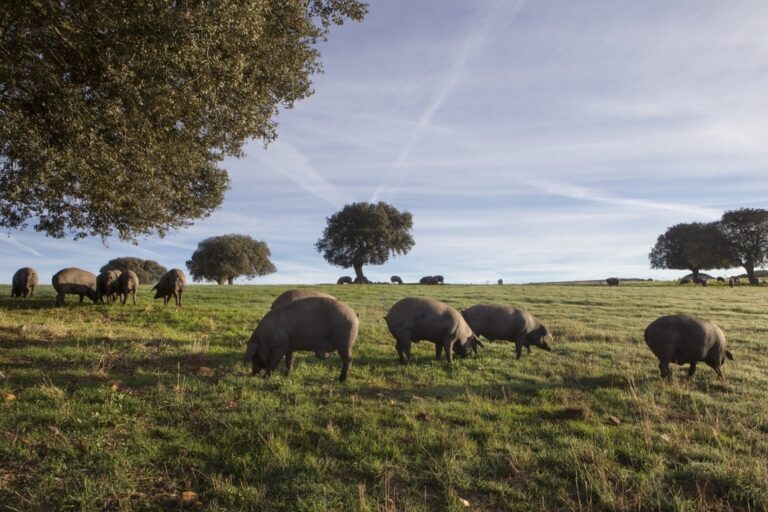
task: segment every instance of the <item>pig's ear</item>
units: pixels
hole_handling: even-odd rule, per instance
[[[485,348],[484,344],[481,341],[479,337],[475,337],[475,341],[478,346],[482,348]]]
[[[729,350],[726,349],[725,354],[726,358],[730,360],[734,360],[734,358],[732,354]]]

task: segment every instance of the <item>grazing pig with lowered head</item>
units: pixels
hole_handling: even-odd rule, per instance
[[[474,333],[479,336],[484,336],[490,340],[504,340],[514,342],[516,347],[516,357],[520,358],[524,346],[530,355],[530,346],[533,345],[551,352],[551,347],[544,338],[552,338],[551,332],[527,311],[510,306],[498,305],[486,305],[480,304],[465,309],[460,312]]]
[[[346,284],[351,284],[353,283],[353,279],[349,276],[342,276],[337,280],[337,284],[339,285]]]
[[[618,278],[613,277],[611,278],[607,278],[606,281],[607,285],[610,286],[619,286],[620,282]]]
[[[64,304],[64,296],[67,294],[79,295],[79,302],[82,303],[84,296],[89,297],[93,302],[97,302],[96,283],[97,276],[90,272],[77,268],[64,268],[52,276],[52,285],[57,293],[56,304],[60,306]]]
[[[391,283],[396,284],[403,284],[403,282],[400,276],[394,275],[390,278]]]
[[[644,333],[644,339],[651,350],[660,361],[659,365],[661,376],[667,378],[671,377],[669,366],[670,361],[679,365],[690,363],[689,377],[694,375],[697,363],[702,360],[714,370],[722,378],[721,368],[726,358],[733,360],[731,352],[726,349],[724,332],[713,322],[705,319],[687,315],[670,315],[661,317],[653,321],[646,329]]]
[[[284,292],[275,299],[271,305],[271,309],[275,309],[286,305],[296,301],[311,297],[322,297],[336,300],[336,298],[326,293],[312,290],[296,289],[292,289]]]
[[[172,269],[165,273],[151,290],[157,290],[154,299],[162,297],[165,307],[172,296],[175,300],[176,306],[180,307],[182,304],[182,294],[184,290],[186,278],[183,272],[178,269]]]
[[[33,296],[34,289],[38,282],[38,274],[32,267],[24,267],[15,272],[12,278],[12,286],[11,297],[25,298]]]
[[[708,285],[708,279],[703,277],[699,277],[695,279],[694,280],[695,283],[705,287]]]
[[[274,309],[270,310],[257,326],[248,342],[244,361],[252,363],[252,374],[257,375],[262,369],[266,370],[265,377],[271,375],[281,360],[285,356],[287,375],[292,370],[295,351],[312,351],[319,359],[325,359],[334,351],[338,352],[343,362],[339,381],[343,383],[347,379],[352,359],[352,350],[358,334],[359,322],[357,315],[349,306],[332,298],[318,297],[308,297]]]
[[[479,340],[458,311],[452,307],[442,302],[430,298],[410,297],[398,301],[389,311],[385,317],[386,322],[390,331],[395,338],[397,351],[402,364],[407,364],[411,362],[411,343],[426,340],[435,343],[436,359],[439,359],[444,348],[448,363],[452,363],[452,354],[455,350],[460,357],[467,357],[470,352],[477,352],[477,346],[482,346]]]
[[[436,278],[432,276],[425,276],[420,279],[419,284],[426,285],[435,285],[439,284]]]
[[[118,291],[117,287],[118,283],[118,279],[122,272],[118,270],[107,270],[100,273],[97,277],[96,286],[97,302],[107,302],[114,301]]]
[[[139,283],[138,275],[133,271],[129,270],[124,270],[118,278],[117,287],[117,291],[121,301],[124,306],[130,293],[132,297],[133,305],[136,305],[135,296]]]

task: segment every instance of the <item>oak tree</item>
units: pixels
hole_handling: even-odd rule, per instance
[[[728,241],[732,257],[740,265],[745,268],[750,284],[755,285],[760,283],[755,271],[755,267],[768,264],[768,210],[743,208],[738,210],[726,211],[723,215],[719,225],[722,232]]]
[[[699,276],[699,271],[718,268],[729,268],[734,264],[728,245],[728,241],[719,229],[717,223],[701,223],[696,222],[676,224],[667,229],[664,234],[660,235],[649,255],[650,262],[652,268],[663,269],[690,270],[695,281]]]
[[[111,260],[105,265],[100,268],[100,272],[104,272],[108,270],[116,270],[125,271],[130,270],[136,273],[140,283],[145,284],[157,282],[167,271],[167,269],[154,260],[145,260],[133,257],[119,257]]]
[[[332,25],[363,18],[368,6],[357,0],[233,0],[197,1],[67,0],[53,1],[6,0],[0,3],[0,227],[20,229],[32,223],[34,229],[55,237],[117,236],[129,240],[189,225],[195,219],[207,216],[222,203],[229,176],[219,165],[225,156],[240,156],[244,143],[251,138],[267,143],[276,137],[275,113],[312,94],[311,76],[321,70],[317,43],[325,39]]]
[[[393,206],[383,202],[374,203],[358,202],[346,206],[327,219],[327,224],[322,237],[316,242],[315,247],[330,264],[344,268],[353,268],[358,282],[364,282],[363,266],[367,264],[380,265],[386,262],[391,255],[408,253],[415,243],[410,233],[413,223],[411,214],[406,211],[401,212]]]
[[[225,282],[232,286],[235,278],[242,276],[249,278],[266,275],[277,271],[270,259],[271,254],[266,242],[258,241],[246,235],[230,234],[209,238],[199,243],[198,247],[186,264],[194,281],[214,281],[221,285]]]

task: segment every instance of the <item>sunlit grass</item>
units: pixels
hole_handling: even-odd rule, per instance
[[[208,510],[764,510],[768,508],[768,288],[688,287],[653,283],[624,286],[316,286],[350,304],[360,315],[361,327],[348,384],[336,383],[341,362],[336,354],[324,362],[300,353],[291,377],[253,378],[241,360],[247,336],[285,286],[188,287],[182,310],[151,300],[147,286],[139,290],[137,306],[74,304],[55,309],[51,287],[40,287],[31,301],[0,300],[0,392],[16,398],[0,400],[0,510],[162,510],[189,507]],[[509,303],[529,309],[555,332],[555,352],[536,351],[516,361],[512,344],[490,343],[477,359],[455,361],[452,367],[434,359],[432,343],[414,346],[415,365],[401,367],[383,317],[391,304],[408,295],[429,295],[461,308],[478,303]],[[726,381],[703,365],[692,381],[676,366],[672,384],[660,381],[656,361],[641,339],[645,326],[657,316],[673,313],[693,313],[715,320],[724,330],[737,361],[725,366]],[[10,296],[9,288],[0,286],[0,296]]]

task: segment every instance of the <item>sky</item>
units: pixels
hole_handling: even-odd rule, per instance
[[[0,232],[0,282],[8,283],[19,266],[35,266],[43,284],[59,269],[75,265],[95,272],[111,258],[131,255],[182,269],[202,239],[228,233],[246,234],[268,243],[277,273],[237,283],[272,284],[327,283],[354,272],[329,265],[314,248],[330,215],[353,201],[384,201],[413,214],[414,249],[364,271],[372,281],[387,281],[393,273],[413,282],[425,275],[442,274],[447,283],[515,283],[606,278],[610,276],[672,279],[686,272],[650,269],[647,254],[665,228],[681,222],[718,220],[725,210],[768,207],[768,30],[768,2],[729,0],[599,0],[372,0],[366,20],[337,27],[320,47],[325,73],[314,77],[315,94],[278,114],[279,139],[265,148],[260,140],[248,143],[243,158],[224,161],[232,183],[222,207],[208,218],[164,237],[140,239],[138,245],[118,241],[52,239],[30,230]]]

